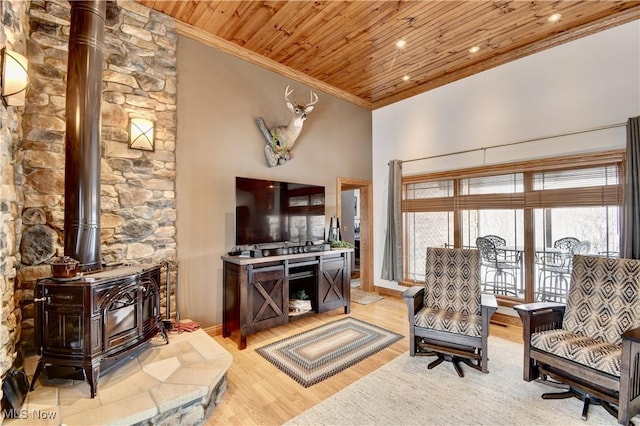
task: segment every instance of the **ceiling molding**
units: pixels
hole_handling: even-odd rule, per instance
[[[373,105],[368,101],[316,79],[299,72],[293,69],[235,44],[205,31],[175,19],[176,29],[177,33],[203,43],[231,55],[306,85],[312,88],[322,91],[360,107],[371,110]]]

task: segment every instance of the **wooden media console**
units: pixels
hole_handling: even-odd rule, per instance
[[[223,337],[230,337],[233,331],[240,330],[238,349],[246,348],[247,336],[272,327],[285,324],[294,319],[309,314],[325,312],[339,308],[344,308],[344,314],[350,313],[350,281],[351,267],[350,256],[353,249],[339,249],[326,251],[262,257],[223,256],[224,305],[223,314]],[[302,290],[307,294],[311,303],[311,310],[303,315],[289,312],[289,303],[290,297]]]

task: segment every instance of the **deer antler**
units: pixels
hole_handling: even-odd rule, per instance
[[[310,95],[311,99],[310,103],[307,104],[306,107],[311,106],[318,102],[318,96],[312,91],[310,91]]]
[[[294,90],[289,88],[291,87],[288,85],[285,90],[285,100],[288,102],[294,103],[287,97],[292,94]]]

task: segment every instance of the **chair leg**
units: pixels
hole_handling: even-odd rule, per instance
[[[584,403],[582,406],[582,417],[581,415],[582,420],[587,420],[587,414],[589,411],[589,404],[591,404],[591,398],[587,397],[584,399]]]
[[[484,372],[483,368],[481,363],[479,359],[477,364],[474,364],[470,359],[464,358],[457,358],[456,360],[465,364],[470,367],[479,371]]]
[[[464,377],[464,373],[457,358],[452,359],[452,363],[459,377],[462,378]]]
[[[579,394],[574,391],[573,389],[570,389],[564,392],[550,393],[545,393],[541,395],[542,399],[565,399],[575,397],[579,397]]]
[[[460,364],[462,362],[466,364],[475,369],[480,370],[480,367],[475,365],[467,359],[465,358],[449,355],[437,353],[433,353],[433,355],[437,355],[437,359],[428,364],[426,368],[431,369],[439,365],[444,361],[448,361],[452,363],[459,377],[464,378],[464,372]]]
[[[591,404],[601,405],[607,412],[617,419],[618,415],[618,409],[613,405],[608,402],[596,397],[578,391],[571,387],[567,390],[568,391],[555,393],[546,393],[542,394],[542,399],[563,399],[575,397],[583,401],[583,405],[581,415],[581,419],[585,421],[588,419],[588,411]]]
[[[442,363],[445,359],[443,355],[437,354],[437,359],[428,364],[427,368],[430,369],[431,369],[437,366]]]
[[[618,415],[618,411],[615,406],[605,401],[600,401],[600,405],[610,414],[617,419]],[[632,426],[634,424],[630,422],[629,422]]]

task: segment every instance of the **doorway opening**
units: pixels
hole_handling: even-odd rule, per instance
[[[356,246],[352,258],[352,270],[359,272],[360,288],[365,291],[373,291],[373,277],[372,273],[373,267],[373,189],[371,181],[343,178],[337,178],[336,209],[339,215],[343,239],[352,242]]]

